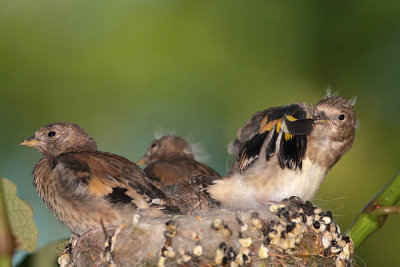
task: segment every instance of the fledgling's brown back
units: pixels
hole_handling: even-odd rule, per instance
[[[163,184],[165,191],[174,197],[184,202],[190,203],[189,206],[208,206],[210,199],[204,188],[214,180],[220,178],[219,174],[209,166],[195,160],[193,150],[187,141],[180,137],[173,135],[168,135],[152,142],[145,156],[140,162],[147,164],[144,170],[147,176],[152,180],[157,181]]]

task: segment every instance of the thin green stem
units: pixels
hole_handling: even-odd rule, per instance
[[[364,208],[363,208],[353,223],[346,232],[352,239],[354,243],[354,249],[358,248],[368,237],[383,226],[389,214],[400,214],[400,207],[393,206],[399,201],[400,197],[400,173],[399,173],[370,201]]]
[[[394,214],[400,214],[400,207],[394,206],[388,206],[386,207],[381,207],[377,208],[371,212],[372,215],[377,216],[387,215]]]

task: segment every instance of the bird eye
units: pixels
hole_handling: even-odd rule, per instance
[[[345,116],[344,114],[340,114],[339,116],[339,120],[344,120]]]
[[[156,147],[156,143],[153,143],[151,146],[152,148]]]
[[[50,137],[54,137],[56,134],[57,133],[53,131],[49,131],[51,132],[48,132],[48,136]]]

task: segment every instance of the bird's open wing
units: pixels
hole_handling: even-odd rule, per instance
[[[94,198],[103,198],[114,205],[132,205],[139,209],[154,209],[161,210],[168,213],[170,212],[177,213],[176,208],[169,201],[168,197],[152,182],[147,178],[142,170],[134,163],[122,157],[113,154],[102,152],[81,152],[77,153],[72,153],[62,154],[53,161],[53,175],[57,175],[62,186],[70,191],[77,194],[88,195]]]
[[[283,168],[287,167],[291,169],[301,168],[302,164],[302,159],[305,153],[307,139],[307,135],[313,130],[313,120],[308,118],[307,110],[302,106],[298,104],[294,104],[286,106],[268,109],[262,112],[256,112],[254,116],[248,120],[245,126],[238,130],[238,138],[233,141],[234,147],[236,145],[237,157],[230,171],[238,171],[243,172],[257,160],[262,152],[261,150],[264,146],[265,152],[265,160],[268,160],[276,154],[280,165]]]

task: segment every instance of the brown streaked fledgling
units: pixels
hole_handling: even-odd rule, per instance
[[[323,98],[316,106],[300,103],[268,109],[254,114],[243,127],[238,130],[237,138],[229,145],[229,151],[237,156],[225,179],[215,181],[208,189],[209,194],[224,206],[239,208],[253,208],[272,201],[278,201],[291,196],[297,196],[305,200],[311,200],[315,195],[329,170],[351,147],[354,139],[356,122],[356,115],[353,107],[354,103],[339,96]]]
[[[40,196],[58,220],[68,228],[70,232],[79,236],[91,230],[101,228],[101,220],[105,227],[117,226],[126,220],[131,220],[136,213],[143,213],[150,216],[157,216],[166,213],[179,213],[178,208],[172,205],[169,198],[153,182],[149,180],[141,169],[134,163],[118,155],[98,151],[96,143],[79,125],[66,122],[48,124],[36,131],[35,135],[25,140],[20,144],[38,149],[42,157],[35,167],[33,172],[34,184]]]
[[[220,175],[214,170],[208,166],[195,160],[193,149],[185,139],[175,135],[166,135],[152,142],[143,158],[137,163],[146,165],[144,171],[149,178],[161,182],[164,186],[164,190],[179,200],[187,202],[190,206],[195,207],[199,206],[203,207],[208,206],[209,197],[205,190],[208,184],[215,179],[220,178]]]

